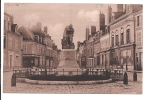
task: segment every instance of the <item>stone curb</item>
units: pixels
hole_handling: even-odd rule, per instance
[[[17,82],[24,82],[32,84],[46,85],[84,85],[97,84],[101,84],[108,83],[112,82],[112,79],[104,80],[90,81],[47,81],[33,80],[28,79],[24,78],[20,79],[18,77]]]
[[[143,71],[136,71],[138,73],[143,73]],[[134,71],[126,71],[128,72],[132,72],[133,74]]]
[[[16,82],[25,82],[25,79],[27,78],[18,78],[17,77]]]
[[[13,70],[3,70],[3,72],[13,72]]]

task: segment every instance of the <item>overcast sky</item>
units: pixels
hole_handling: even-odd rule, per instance
[[[104,13],[105,15],[106,23],[107,25],[107,13],[108,5],[110,4],[49,4],[45,3],[39,4],[40,3],[33,4],[29,4],[25,3],[27,4],[5,4],[4,6],[4,10],[5,12],[14,16],[14,23],[18,24],[18,27],[21,27],[22,25],[26,27],[29,27],[29,23],[30,23],[30,27],[34,25],[38,22],[41,22],[42,24],[42,30],[44,26],[47,26],[48,28],[48,33],[52,38],[60,50],[61,48],[61,40],[63,36],[63,31],[65,27],[71,23],[72,24],[75,31],[73,39],[74,43],[76,47],[75,50],[77,47],[77,41],[81,41],[85,40],[85,35],[86,27],[89,26],[94,25],[97,27],[97,31],[98,31],[99,23],[99,17],[98,15],[100,11]],[[116,11],[116,5],[111,5],[113,11]]]

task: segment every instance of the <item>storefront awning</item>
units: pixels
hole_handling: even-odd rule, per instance
[[[46,55],[46,59],[53,59],[53,57],[47,56]]]
[[[26,54],[22,56],[25,57],[41,57],[39,55],[35,55],[29,54],[31,55]]]

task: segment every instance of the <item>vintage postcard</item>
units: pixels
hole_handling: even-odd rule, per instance
[[[94,3],[92,4],[72,3],[4,3],[4,12],[3,43],[3,88],[3,93],[28,93],[51,94],[142,94],[143,92],[143,52],[143,4],[104,4]]]

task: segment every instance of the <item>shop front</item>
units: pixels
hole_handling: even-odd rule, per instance
[[[39,56],[31,55],[23,55],[23,67],[26,68],[39,67],[39,64],[40,60],[39,62],[40,58]]]

